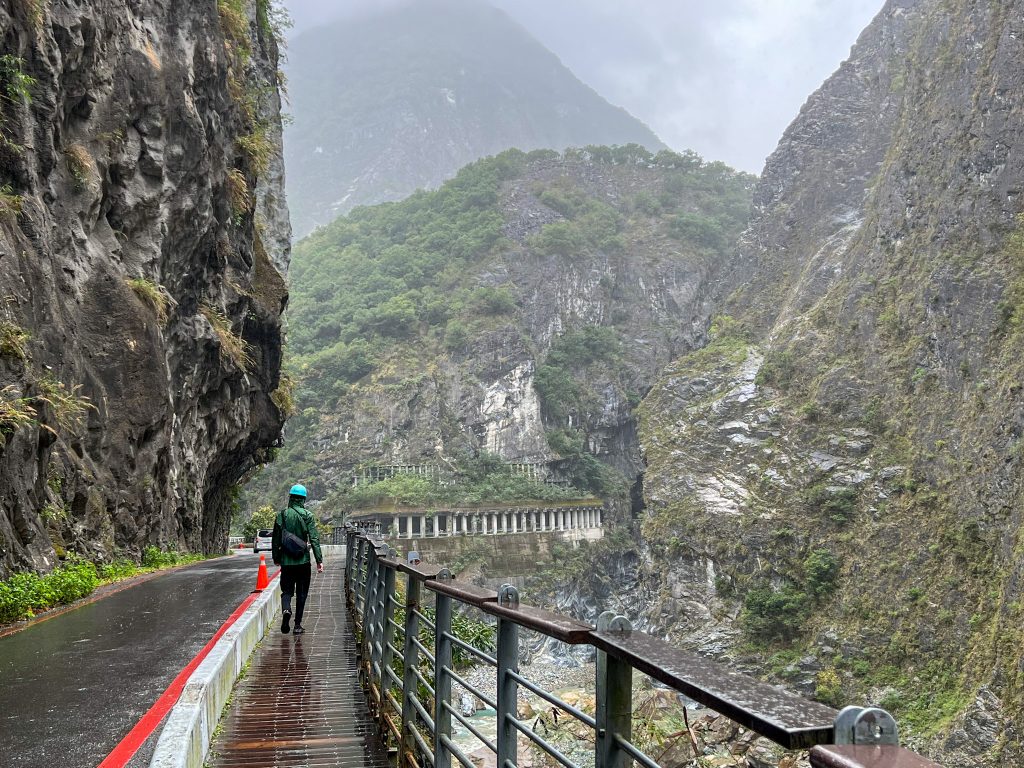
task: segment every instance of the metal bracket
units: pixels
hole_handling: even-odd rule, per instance
[[[441,568],[436,577],[436,580],[440,582],[451,582],[454,578],[450,570],[446,568]]]
[[[597,630],[604,632],[631,632],[633,628],[631,621],[625,617],[615,613],[614,611],[605,611],[599,615],[597,623]]]
[[[503,607],[514,609],[518,609],[520,604],[520,598],[518,590],[512,584],[505,584],[501,586],[498,595],[498,604]]]
[[[840,713],[835,722],[835,744],[840,745],[899,746],[899,735],[897,723],[891,714],[881,708],[865,708],[847,705]]]

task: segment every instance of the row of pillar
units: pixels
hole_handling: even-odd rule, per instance
[[[600,528],[602,524],[602,507],[558,507],[522,509],[437,512],[430,518],[422,514],[395,515],[392,520],[391,535],[398,538],[509,534],[523,532],[561,531]]]

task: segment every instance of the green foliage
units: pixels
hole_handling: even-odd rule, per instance
[[[181,553],[175,550],[163,550],[153,545],[148,545],[143,551],[141,563],[144,568],[155,569],[166,568],[198,561],[203,559],[204,555],[193,553]]]
[[[569,331],[554,341],[542,365],[538,367],[534,380],[534,387],[541,399],[546,414],[555,421],[563,422],[569,414],[586,408],[585,396],[587,391],[583,385],[584,375],[593,365],[613,369],[622,363],[622,346],[616,330],[609,327],[587,326],[581,329]]]
[[[840,561],[828,550],[821,548],[809,551],[802,564],[802,571],[798,576],[800,583],[787,582],[777,589],[764,583],[747,591],[740,620],[743,627],[751,638],[759,642],[792,641],[801,634],[813,608],[824,600],[833,591],[839,577]]]
[[[24,73],[25,59],[9,54],[5,54],[0,57],[0,99],[14,105],[31,102],[31,89],[35,86],[36,82],[34,78]]]
[[[808,591],[814,598],[820,598],[830,593],[838,580],[840,563],[834,554],[826,549],[815,549],[810,552],[805,559],[803,565],[804,575]]]
[[[845,523],[852,519],[856,511],[856,506],[859,496],[858,492],[855,488],[830,486],[823,483],[817,483],[806,489],[803,493],[804,500],[812,510],[825,513],[831,521],[838,523]]]
[[[23,205],[23,197],[15,193],[13,189],[10,185],[6,184],[0,187],[0,213],[11,213],[17,216],[21,216]]]
[[[833,707],[839,708],[843,702],[843,696],[842,681],[837,671],[833,668],[829,668],[819,672],[816,676],[815,687],[815,698],[819,701]]]
[[[132,561],[126,558],[117,558],[109,563],[97,565],[97,570],[99,578],[104,583],[119,581],[138,575],[141,571],[138,565]]]
[[[29,572],[16,573],[9,579],[0,583],[0,624],[32,617],[35,613],[57,605],[66,604],[86,596],[94,590],[100,581],[93,563],[71,561],[42,576]]]
[[[501,240],[502,216],[496,208],[499,185],[518,171],[525,155],[511,151],[469,165],[437,191],[418,193],[401,202],[359,209],[310,236],[298,245],[291,273],[292,287],[290,346],[299,368],[307,364],[314,380],[338,365],[330,359],[348,354],[353,343],[359,343],[360,365],[347,366],[356,378],[370,372],[375,355],[369,352],[378,339],[403,339],[419,332],[421,323],[442,324],[458,314],[500,315],[515,308],[515,296],[505,287],[467,287],[462,284],[467,264],[490,253]],[[453,344],[461,344],[460,333],[453,333]]]
[[[26,345],[30,337],[29,333],[19,326],[6,321],[0,321],[0,356],[23,360],[27,357]]]
[[[228,172],[226,179],[229,204],[233,215],[237,221],[253,210],[254,199],[245,175],[241,170],[234,168]]]
[[[166,325],[168,318],[169,299],[165,290],[148,278],[133,278],[126,281],[128,285],[138,297],[154,311],[160,326]]]
[[[247,62],[251,54],[251,46],[249,25],[246,15],[244,0],[217,0],[217,6],[222,30],[229,47],[243,62]]]
[[[777,591],[769,586],[756,587],[747,592],[741,617],[741,622],[746,632],[757,639],[765,641],[790,641],[801,633],[810,611],[810,606],[807,594],[792,584],[787,584]]]
[[[790,382],[796,373],[797,367],[794,355],[787,349],[769,354],[764,361],[756,376],[756,383],[760,386],[774,386],[786,392]]]
[[[276,41],[279,46],[284,44],[287,31],[294,24],[284,4],[270,0],[256,0],[256,13],[258,27],[263,35]]]
[[[683,212],[671,218],[669,222],[668,230],[671,235],[677,239],[695,244],[716,251],[720,250],[728,244],[728,237],[720,222],[711,217],[691,212]]]
[[[254,540],[257,531],[261,529],[272,529],[274,525],[277,512],[272,505],[265,505],[258,508],[245,523],[242,530],[242,534],[245,540],[250,542]]]
[[[530,239],[530,246],[534,251],[543,255],[572,257],[582,255],[591,250],[609,252],[621,251],[624,245],[618,236],[624,225],[623,218],[613,207],[585,193],[567,179],[545,186],[538,196],[541,202],[564,216],[566,220],[553,222],[544,226],[539,233]]]

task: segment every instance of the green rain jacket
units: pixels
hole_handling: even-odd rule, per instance
[[[317,525],[312,513],[305,509],[299,501],[294,501],[284,510],[276,515],[272,538],[272,559],[275,564],[284,565],[300,565],[310,563],[309,550],[300,555],[292,555],[281,546],[282,529],[286,529],[295,535],[311,544],[313,553],[318,564],[323,562]]]

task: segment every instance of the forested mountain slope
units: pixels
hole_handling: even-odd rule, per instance
[[[296,378],[298,415],[289,423],[285,448],[254,487],[278,494],[293,477],[307,478],[316,498],[343,487],[362,464],[427,463],[443,466],[482,451],[509,461],[538,462],[559,459],[565,475],[580,488],[624,500],[640,469],[633,410],[665,364],[699,342],[729,246],[746,223],[753,178],[691,155],[657,154],[635,146],[613,149],[597,147],[566,153],[509,151],[469,166],[435,192],[420,192],[401,202],[358,209],[297,245],[289,319],[290,365]]]
[[[892,710],[948,767],[1024,765],[1022,658],[1022,470],[1024,323],[1024,2],[891,0],[857,43],[850,60],[809,100],[769,160],[755,196],[755,216],[739,248],[740,279],[708,346],[673,363],[642,405],[641,441],[648,464],[644,532],[647,560],[637,584],[652,602],[646,621],[686,643],[738,655],[833,703],[874,701]]]
[[[646,126],[584,85],[551,53],[509,17],[481,0],[421,0],[385,5],[367,14],[303,33],[291,42],[288,67],[290,107],[295,119],[285,132],[289,191],[296,234],[302,236],[359,205],[402,199],[419,188],[434,188],[469,162],[514,147],[525,150],[637,143],[657,152],[664,146]]]

